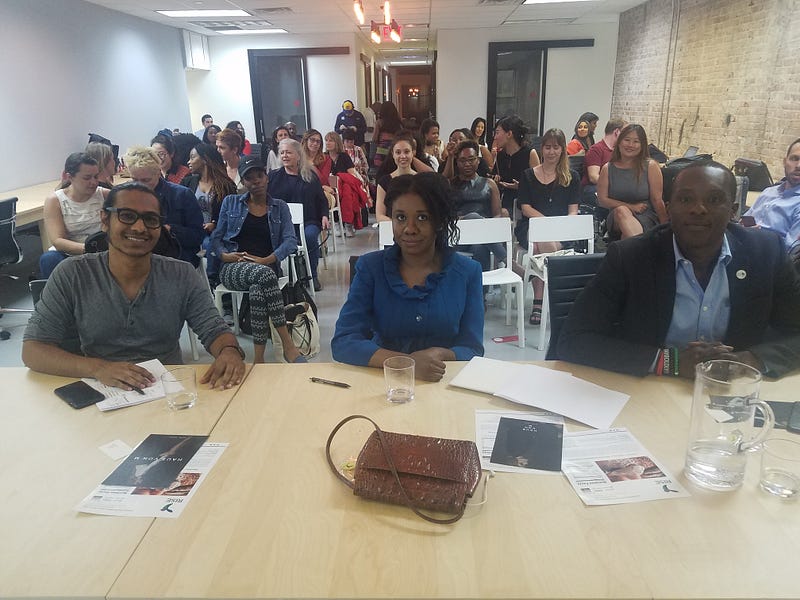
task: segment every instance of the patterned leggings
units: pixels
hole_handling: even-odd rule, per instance
[[[286,325],[283,297],[278,285],[278,279],[274,270],[269,266],[245,262],[224,263],[220,271],[220,281],[228,290],[249,291],[252,327],[254,344],[264,345],[269,337],[269,319],[276,328]]]

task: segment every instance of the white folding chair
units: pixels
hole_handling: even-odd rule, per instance
[[[525,283],[533,276],[537,277],[544,282],[544,286],[538,346],[539,351],[545,349],[547,327],[549,318],[549,308],[547,268],[546,260],[534,260],[534,256],[543,257],[552,253],[540,253],[536,256],[533,251],[534,244],[540,242],[581,241],[586,240],[588,245],[588,253],[594,253],[594,227],[592,215],[572,215],[568,216],[542,217],[529,218],[528,249],[522,260],[525,268],[524,277]]]
[[[392,223],[391,221],[378,221],[379,243],[379,249],[384,249],[385,247],[394,245],[394,241]]]
[[[332,234],[332,242],[333,252],[336,252],[336,222],[335,215],[338,214],[338,222],[341,234],[342,244],[346,245],[344,228],[344,224],[342,220],[341,213],[339,189],[339,178],[335,175],[330,175],[328,185],[334,190],[335,204],[333,208],[330,208],[329,212],[330,230]]]
[[[309,254],[304,233],[304,224],[303,205],[299,203],[288,203],[293,223],[299,230],[297,237],[297,254],[303,257],[306,264],[307,273],[311,276],[311,267]],[[289,261],[289,276],[291,281],[294,282],[298,280],[298,275],[295,271],[294,265],[294,261]],[[310,285],[306,285],[312,297],[316,297],[312,280],[308,280],[311,281]]]
[[[458,245],[477,245],[502,243],[506,244],[507,264],[511,264],[512,250],[512,231],[510,218],[506,217],[495,218],[459,220],[458,225],[460,233]],[[510,268],[501,268],[483,272],[483,286],[503,286],[506,296],[506,324],[511,325],[511,319],[512,289],[516,295],[518,342],[520,348],[525,348],[524,297],[524,283],[521,277]]]

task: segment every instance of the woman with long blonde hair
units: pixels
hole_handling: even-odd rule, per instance
[[[523,217],[517,225],[515,232],[519,243],[528,248],[528,218],[554,216],[577,215],[580,196],[580,176],[569,168],[565,134],[562,130],[554,128],[546,131],[542,138],[542,163],[524,171],[520,182],[518,200]],[[539,325],[541,321],[543,282],[540,278],[534,278],[532,283],[534,292],[533,306],[529,321],[533,325]],[[561,242],[540,242],[534,244],[534,253],[554,252],[562,248]]]

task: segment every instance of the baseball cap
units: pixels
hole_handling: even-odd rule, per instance
[[[263,171],[267,170],[266,169],[264,164],[259,157],[251,156],[245,156],[241,161],[238,168],[238,171],[240,178],[244,178],[247,172],[255,168],[261,169]]]
[[[343,102],[342,106],[343,110],[347,111],[352,110],[354,109],[354,105],[351,100],[347,100]]]

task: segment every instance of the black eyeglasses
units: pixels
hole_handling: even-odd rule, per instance
[[[137,220],[141,219],[146,228],[151,229],[159,229],[163,223],[163,219],[161,215],[151,212],[141,214],[134,210],[126,208],[108,207],[104,209],[110,213],[116,213],[120,222],[127,225],[133,225]]]

